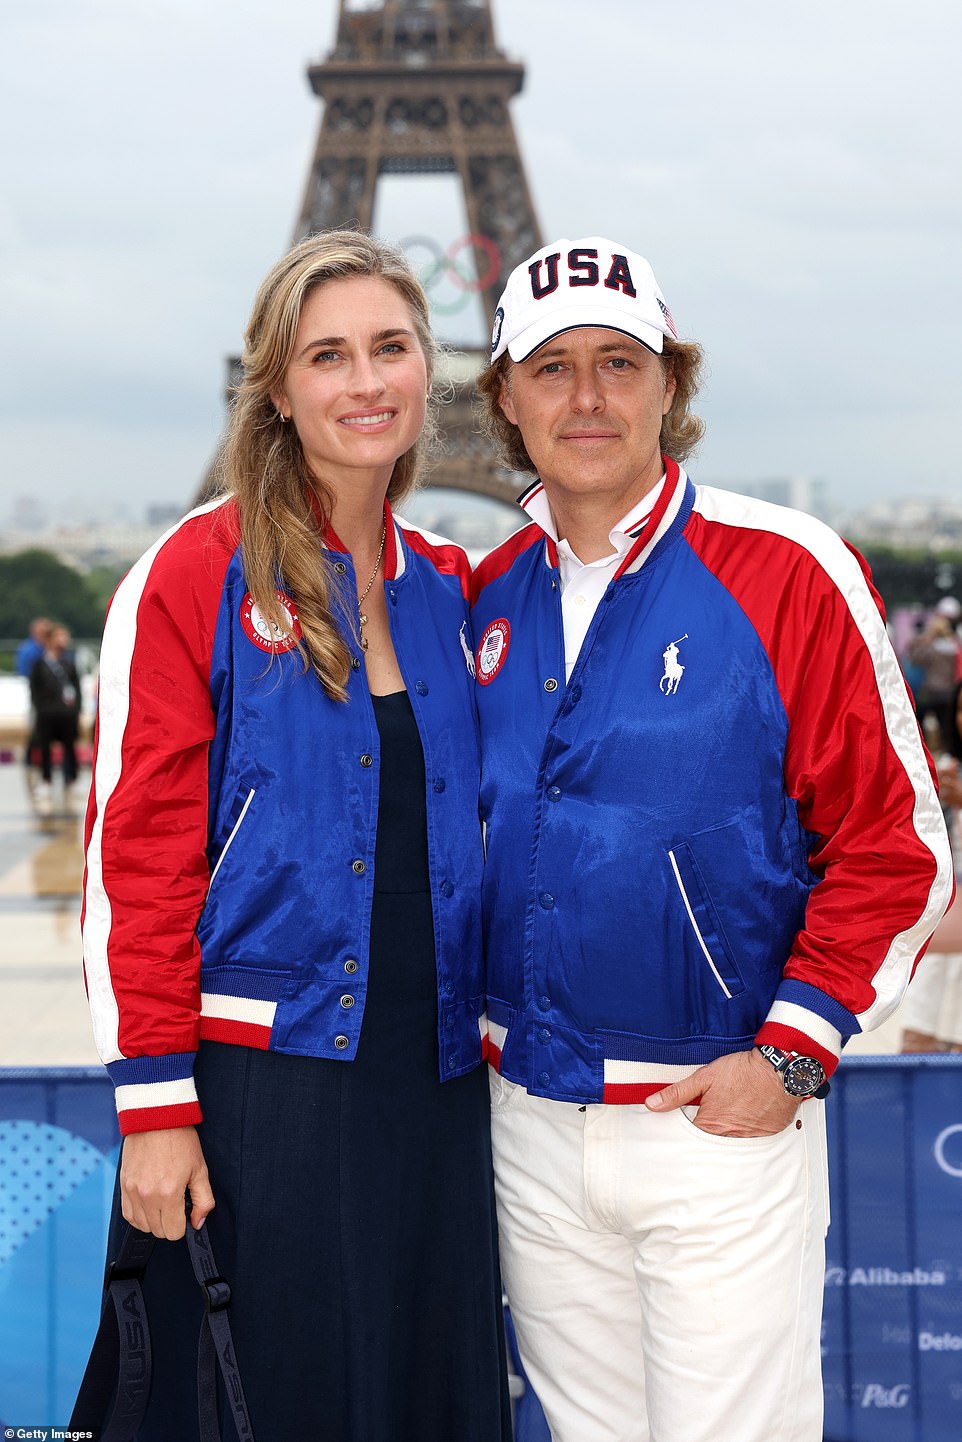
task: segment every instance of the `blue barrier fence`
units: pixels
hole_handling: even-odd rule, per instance
[[[826,1407],[825,1442],[958,1442],[962,1435],[962,1056],[847,1058],[837,1074],[827,1108],[833,1217],[828,1241],[823,1342]],[[100,1069],[0,1070],[0,1426],[61,1426],[68,1417],[98,1317],[104,1246],[119,1144],[111,1087]],[[530,1392],[519,1400],[516,1421],[518,1442],[547,1442],[547,1428]]]

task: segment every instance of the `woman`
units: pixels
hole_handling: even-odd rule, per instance
[[[909,987],[900,1013],[903,1025],[901,1048],[902,1053],[931,1052],[962,1052],[962,906],[958,894],[934,933],[928,949]],[[950,699],[950,707],[944,731],[946,750],[938,759],[939,791],[952,846],[957,886],[962,880],[962,683],[957,683]]]
[[[482,1053],[484,1030],[479,918],[478,753],[471,682],[462,642],[468,569],[463,552],[394,520],[391,506],[414,486],[426,446],[425,419],[435,355],[424,294],[400,255],[357,232],[335,232],[301,241],[268,275],[255,299],[223,460],[226,495],[190,515],[133,568],[110,607],[102,656],[98,750],[89,819],[84,959],[98,1043],[115,1082],[124,1143],[119,1189],[124,1218],[169,1240],[184,1235],[184,1189],[232,1288],[231,1324],[257,1442],[315,1436],[354,1442],[444,1442],[509,1436]],[[154,1330],[156,1381],[143,1439],[195,1437],[196,1289],[183,1246],[155,1248],[144,1287]]]

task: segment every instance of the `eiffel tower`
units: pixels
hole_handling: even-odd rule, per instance
[[[378,181],[382,176],[451,173],[460,177],[469,230],[465,251],[474,253],[477,290],[488,330],[509,272],[542,243],[509,109],[509,101],[523,86],[524,64],[508,60],[495,41],[490,0],[385,0],[377,5],[340,0],[335,47],[322,62],[308,67],[309,84],[326,103],[294,238],[345,224],[371,229]],[[447,376],[455,393],[441,413],[445,452],[428,477],[428,484],[483,494],[512,502],[520,488],[517,478],[503,469],[477,430],[472,411],[473,378],[488,359],[486,349],[466,351]]]

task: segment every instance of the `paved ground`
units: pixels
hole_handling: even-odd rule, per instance
[[[83,985],[79,919],[83,859],[80,817],[57,816],[39,821],[32,813],[20,764],[0,764],[0,932],[4,941],[0,950],[0,1066],[97,1065]]]
[[[0,1066],[99,1065],[91,1034],[83,983],[79,923],[82,876],[82,820],[58,815],[42,821],[33,814],[20,764],[0,764],[0,932],[4,941],[0,950]],[[850,1042],[849,1052],[888,1053],[898,1050],[900,1027],[897,1016],[876,1032]],[[85,789],[89,776],[81,773],[81,789]]]

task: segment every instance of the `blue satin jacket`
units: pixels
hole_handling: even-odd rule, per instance
[[[482,815],[487,830],[483,907],[488,976],[489,1057],[504,1075],[539,1095],[578,1102],[636,1102],[720,1055],[764,1041],[820,1058],[830,1073],[846,1036],[879,1023],[897,1005],[914,963],[952,893],[948,849],[927,759],[878,606],[858,558],[826,527],[806,516],[692,484],[670,461],[663,500],[599,605],[567,682],[556,548],[536,524],[525,527],[483,562],[476,573],[473,618],[482,742]]]
[[[85,964],[98,1045],[116,1085],[122,1131],[178,1126],[200,1119],[192,1079],[193,1056],[200,1038],[349,1061],[356,1055],[365,1010],[379,784],[379,737],[360,656],[353,659],[347,704],[331,700],[291,646],[297,610],[281,592],[292,626],[286,634],[271,633],[246,590],[232,502],[188,516],[131,571],[112,604],[103,645],[100,715],[88,833]],[[437,962],[439,1066],[442,1078],[457,1076],[480,1063],[485,1030],[479,906],[482,854],[478,809],[479,755],[467,622],[468,565],[461,550],[391,520],[385,554],[385,589],[392,639],[417,722],[425,757],[428,849]],[[356,593],[351,557],[330,540],[326,559],[349,598]]]

